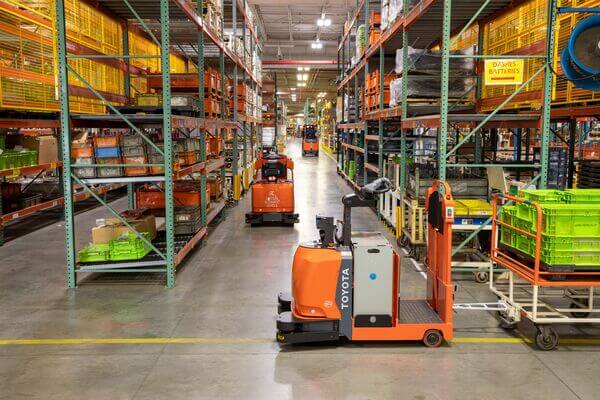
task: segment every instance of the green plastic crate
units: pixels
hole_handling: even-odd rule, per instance
[[[577,237],[600,237],[600,204],[566,204],[544,204],[542,207],[543,223],[542,228],[542,234],[554,236]],[[515,226],[531,233],[535,233],[537,224],[537,214],[534,207],[532,212],[528,215],[522,211],[522,204],[518,204],[516,218],[514,222]]]
[[[543,206],[543,220],[542,233],[547,235],[558,236],[581,237],[600,237],[600,204],[596,205],[586,204],[551,204]],[[536,222],[532,221],[533,225]]]
[[[348,177],[352,180],[354,180],[356,175],[356,162],[353,160],[349,160],[348,165]]]
[[[562,196],[562,191],[553,189],[524,189],[519,192],[519,196],[528,200],[533,201],[540,203],[557,203],[562,202],[563,194]]]
[[[38,164],[38,152],[34,150],[25,150],[27,151],[23,151],[19,152],[20,163],[20,167],[24,167],[33,166]]]
[[[514,218],[516,215],[516,206],[503,206],[500,211],[500,221],[512,226],[514,223]],[[512,229],[504,227],[500,227],[500,242],[506,245],[511,246],[515,246],[513,241],[515,236],[515,231]]]
[[[594,204],[600,204],[600,189],[568,189],[563,192],[563,199],[566,203],[573,204],[585,203]]]
[[[518,196],[530,201],[536,202],[542,206],[546,204],[553,204],[562,203],[563,199],[563,194],[561,191],[552,189],[540,190],[529,189],[527,190],[521,190]],[[517,203],[517,216],[531,221],[537,221],[537,211],[535,206],[525,203]]]
[[[600,238],[595,239],[579,238],[551,237],[543,235],[542,238],[540,252],[540,260],[549,265],[599,266],[600,266]],[[535,239],[518,233],[515,236],[513,248],[535,258]]]
[[[547,251],[542,251],[540,260],[549,265],[561,265],[581,267],[600,267],[600,251],[592,252],[573,252],[569,251],[565,252]]]
[[[20,168],[21,166],[21,159],[18,153],[13,151],[8,151],[6,155],[4,168],[2,169],[11,169]]]
[[[600,252],[600,237],[594,238],[563,237],[557,237],[542,235],[542,251],[554,251],[556,252],[569,251]],[[530,239],[534,242],[533,238]]]
[[[151,247],[146,244],[133,233],[131,232],[117,239],[110,241],[109,245],[110,247],[110,261],[125,261],[138,260],[143,258],[151,251]],[[147,232],[141,233],[146,239],[150,240],[150,236]]]
[[[78,257],[79,261],[84,263],[91,262],[102,262],[110,260],[109,244],[91,244],[78,252]]]

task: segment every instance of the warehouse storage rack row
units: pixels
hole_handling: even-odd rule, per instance
[[[425,245],[421,183],[435,178],[448,181],[465,209],[465,216],[457,215],[456,231],[464,231],[463,240],[453,246],[453,270],[474,272],[479,281],[487,280],[489,272],[508,271],[510,285],[516,282],[530,296],[515,298],[510,287],[501,300],[510,311],[507,322],[515,322],[517,312],[541,326],[536,339],[541,345],[554,342],[557,333],[543,325],[555,323],[556,319],[536,319],[543,316],[535,306],[542,303],[564,317],[564,308],[542,298],[540,286],[563,289],[553,301],[571,302],[570,311],[586,322],[597,322],[593,288],[579,292],[576,288],[596,286],[597,274],[589,265],[594,256],[587,254],[585,273],[572,268],[545,276],[536,255],[536,245],[517,262],[503,258],[490,237],[511,228],[497,222],[496,213],[511,202],[502,203],[489,210],[493,192],[507,193],[509,188],[503,172],[508,172],[525,187],[571,187],[575,180],[576,151],[582,152],[582,138],[587,135],[600,109],[595,103],[597,92],[576,88],[574,84],[561,78],[562,71],[557,59],[576,23],[598,11],[598,2],[578,2],[582,8],[570,8],[572,2],[549,0],[521,2],[509,8],[510,1],[421,0],[398,2],[361,1],[340,38],[338,101],[341,105],[338,118],[339,172],[355,188],[386,174],[396,182],[396,192],[380,202],[379,214],[395,229],[401,245]],[[524,76],[519,83],[504,87],[487,86],[483,76],[485,60],[523,62]],[[459,75],[461,65],[472,65],[472,75]],[[467,78],[474,79],[474,86],[465,89],[459,83]],[[580,167],[592,172],[596,164],[580,161]],[[564,165],[555,147],[567,153]],[[390,18],[389,7],[400,6]],[[492,276],[492,288],[501,294]],[[540,236],[540,229],[527,235]],[[561,164],[569,168],[563,176]],[[477,251],[477,257],[471,258],[471,250]],[[461,199],[462,189],[469,201]],[[467,259],[459,258],[467,250]],[[532,29],[533,20],[539,29]],[[511,146],[502,143],[506,138]]]
[[[571,83],[558,85],[562,92],[553,86],[553,69],[559,69],[556,57],[564,46],[566,28],[560,26],[561,48],[552,31],[547,41],[544,35],[527,35],[531,21],[543,27],[555,26],[557,19],[556,2],[532,1],[504,10],[510,2],[436,1],[425,0],[397,2],[359,2],[340,39],[338,50],[340,84],[338,88],[338,140],[343,151],[338,155],[339,171],[356,187],[385,174],[397,175],[397,191],[385,196],[380,205],[381,218],[396,230],[397,236],[417,247],[425,243],[416,239],[419,220],[414,217],[423,201],[408,195],[408,185],[415,180],[415,170],[420,169],[422,178],[428,172],[427,178],[459,178],[472,175],[488,181],[489,170],[510,171],[513,176],[544,188],[548,185],[549,166],[554,156],[548,152],[550,139],[560,138],[570,144],[568,165],[573,166],[572,148],[577,141],[577,131],[583,131],[580,119],[595,115],[599,107],[587,105],[595,99],[595,92],[578,90],[578,96],[565,95],[564,91],[575,93]],[[498,86],[487,86],[481,77],[483,60],[522,60],[527,70],[522,85],[508,86],[504,97],[498,97]],[[477,218],[477,226],[455,250],[455,255],[484,230],[489,230],[491,207],[487,206],[487,218]],[[497,138],[501,131],[509,133],[514,149],[508,154],[501,151]],[[556,123],[572,125],[569,141],[561,136]],[[525,21],[511,21],[512,31],[502,24],[515,15]],[[544,100],[537,106],[524,100],[535,98],[532,93]],[[513,46],[498,47],[500,32],[504,32],[503,40]],[[435,53],[418,50],[440,47],[445,50]],[[428,158],[418,153],[432,147]],[[582,18],[578,17],[568,21],[571,27]],[[494,182],[489,182],[491,189],[502,189]],[[475,263],[476,271],[481,271],[484,264]],[[530,149],[534,142],[538,143],[538,152]],[[489,191],[481,200],[490,201]],[[551,109],[553,94],[557,107]],[[464,73],[466,64],[471,70],[471,74]],[[420,143],[415,154],[411,148]],[[464,84],[469,79],[474,85]],[[564,104],[570,98],[574,103]]]
[[[64,193],[68,287],[76,287],[78,274],[93,272],[129,273],[155,272],[165,274],[167,287],[174,287],[176,270],[190,252],[206,238],[209,223],[223,215],[227,196],[226,189],[231,188],[233,203],[241,197],[243,176],[252,176],[250,168],[257,155],[254,144],[260,141],[259,113],[250,111],[245,95],[255,92],[258,98],[262,87],[260,68],[260,41],[254,28],[252,16],[245,0],[215,1],[162,0],[152,7],[143,1],[99,1],[98,6],[144,33],[161,50],[154,54],[130,53],[126,45],[124,54],[99,55],[94,53],[74,54],[67,50],[68,28],[65,23],[65,0],[56,0],[56,10],[61,121],[61,131],[71,133],[61,137]],[[139,97],[146,102],[121,107],[108,99],[73,67],[78,61],[109,58],[132,65],[138,59],[151,59],[159,61],[159,72],[144,76],[153,92]],[[110,217],[91,232],[94,243],[83,249],[76,248],[72,188],[79,185],[106,208]],[[107,115],[76,114],[71,111],[69,83],[73,78],[89,89],[109,111]],[[128,210],[120,211],[92,193],[91,185],[126,184],[128,189]],[[185,73],[172,73],[171,62],[174,50],[194,66]],[[93,161],[83,163],[77,155]],[[129,82],[140,77],[129,74]],[[232,35],[224,35],[227,28]]]
[[[6,197],[0,199],[4,204],[0,219],[0,232],[8,224],[13,224],[33,215],[62,206],[63,202],[59,168],[61,164],[58,148],[60,129],[58,114],[59,106],[55,77],[57,72],[55,2],[51,0],[5,0],[0,3],[0,48],[5,56],[0,73],[0,147],[3,153],[0,157],[0,178]],[[84,2],[66,2],[67,41],[70,51],[76,54],[93,54],[105,56],[119,53],[126,48],[137,54],[159,55],[159,48],[145,32],[135,26],[128,26],[106,10]],[[92,59],[80,59],[72,65],[76,71],[88,79],[94,89],[116,105],[123,105],[142,97],[147,90],[147,76],[160,70],[160,61],[155,58],[130,59],[126,61],[108,57]],[[71,112],[102,114],[106,113],[106,107],[89,88],[76,78],[69,83]],[[171,72],[184,73],[191,67],[184,57],[171,51]],[[93,191],[103,195],[111,188],[122,188],[122,184],[96,186]],[[87,199],[90,195],[75,187],[74,197],[75,201]],[[28,150],[37,151],[38,160],[20,159]]]
[[[0,235],[6,225],[16,223],[35,214],[62,206],[63,202],[59,168],[62,164],[58,148],[60,123],[58,118],[59,104],[56,85],[57,60],[55,56],[56,48],[55,9],[53,0],[5,0],[0,3],[0,48],[4,56],[0,73],[0,183],[3,189],[0,193]],[[102,55],[117,53],[127,44],[132,47],[142,47],[146,53],[156,52],[158,47],[144,36],[143,32],[125,29],[118,20],[84,2],[69,2],[67,6],[68,12],[68,41],[70,50],[75,53],[91,53]],[[129,94],[125,93],[125,63],[120,60],[100,58],[95,60],[82,60],[73,67],[89,79],[94,88],[116,104],[126,104]],[[104,113],[106,109],[93,93],[76,80],[69,85],[71,111],[82,113]],[[154,70],[150,58],[133,61],[128,67],[132,74],[146,74]],[[172,53],[173,70],[179,72],[185,71],[185,59]],[[92,188],[96,193],[104,195],[109,188],[121,188],[122,184]],[[76,189],[73,196],[76,201],[85,200],[89,195]]]
[[[2,188],[0,192],[0,247],[5,243],[6,227],[20,222],[36,214],[63,207],[64,203],[64,197],[62,193],[61,174],[62,163],[58,154],[59,130],[59,120],[53,114],[38,114],[30,118],[31,114],[15,113],[12,118],[0,118],[0,181]],[[124,188],[125,184],[113,184],[109,185],[95,185],[90,188],[96,195],[105,197],[111,191]],[[78,185],[74,185],[73,192],[73,199],[75,203],[84,201],[90,198],[91,194],[83,190]],[[18,143],[18,150],[8,149],[11,143]],[[23,142],[31,148],[36,150],[31,150],[27,147],[23,147]]]

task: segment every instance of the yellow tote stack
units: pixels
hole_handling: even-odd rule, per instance
[[[544,54],[547,22],[547,0],[530,0],[491,21],[484,25],[483,49],[482,54],[499,55],[511,53],[520,54],[521,49],[523,54],[534,54],[533,48],[536,54]],[[561,79],[555,79],[553,93],[553,104],[576,104],[600,100],[600,93],[574,88],[573,84]],[[554,68],[558,73],[562,74],[560,67],[560,55],[574,27],[588,15],[579,13],[559,14],[556,26],[556,43],[554,51]],[[506,108],[541,108],[542,73],[540,76],[530,83]],[[505,98],[514,92],[518,85],[495,86],[484,86],[482,88],[482,111],[491,111]],[[543,64],[543,60],[526,59],[524,63],[525,67],[524,81],[530,78]],[[561,0],[558,5],[565,7],[598,7],[598,0],[579,1]]]
[[[59,110],[58,95],[56,87],[56,25],[54,16],[55,0],[6,0],[0,3],[0,107],[4,108],[54,112]],[[69,41],[87,51],[91,50],[103,54],[123,54],[123,29],[121,23],[81,1],[67,0],[65,15]],[[71,59],[69,64],[97,90],[106,95],[116,104],[123,104],[128,96],[125,92],[125,72],[116,66],[88,59]],[[78,113],[106,113],[106,108],[94,94],[71,73],[70,84],[81,96],[71,96],[71,111]],[[129,54],[160,55],[158,46],[141,33],[129,32]],[[153,73],[160,72],[160,59],[131,59],[131,65]],[[132,95],[147,92],[146,77],[132,75]],[[171,54],[171,72],[187,72],[185,59]]]

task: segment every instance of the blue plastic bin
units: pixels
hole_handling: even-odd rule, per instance
[[[95,150],[95,154],[96,158],[117,158],[121,156],[121,154],[120,147],[96,147]]]

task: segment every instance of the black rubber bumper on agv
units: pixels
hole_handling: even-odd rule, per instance
[[[291,213],[246,213],[246,223],[254,225],[258,225],[268,223],[295,224],[299,222],[299,214]]]

